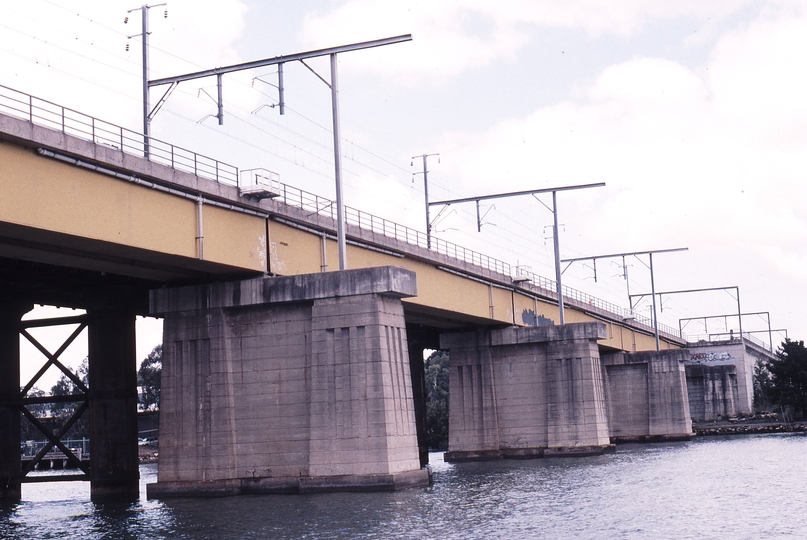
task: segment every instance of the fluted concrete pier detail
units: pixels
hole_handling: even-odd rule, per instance
[[[417,295],[414,272],[395,267],[381,267],[279,278],[268,277],[229,283],[155,291],[152,295],[152,312],[165,316],[158,483],[147,486],[150,498],[178,495],[225,495],[254,492],[298,492],[340,490],[386,490],[429,484],[429,471],[420,468],[402,297]]]
[[[689,351],[685,349],[634,353],[611,353],[603,356],[603,375],[605,382],[612,441],[655,441],[692,439],[693,435],[684,362],[689,358]]]
[[[683,362],[689,353],[683,349],[641,353],[606,353],[601,357],[597,342],[605,336],[605,326],[600,323],[579,323],[559,326],[500,329],[441,335],[441,348],[449,350],[451,399],[449,406],[450,423],[448,461],[559,456],[574,456],[598,454],[612,450],[614,442],[629,441],[679,440],[693,437]]]
[[[505,457],[538,457],[554,455],[581,455],[600,454],[611,449],[597,340],[605,337],[605,326],[599,322],[545,327],[513,328],[441,335],[441,348],[449,350],[451,399],[449,406],[449,450],[445,457],[450,461],[456,461]]]

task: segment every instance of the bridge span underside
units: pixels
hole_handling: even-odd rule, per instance
[[[22,466],[20,450],[21,420],[27,404],[36,402],[25,396],[21,389],[34,383],[20,380],[20,335],[31,323],[20,320],[36,304],[58,305],[86,310],[86,314],[70,318],[70,322],[80,322],[87,327],[88,347],[88,393],[75,396],[75,401],[85,402],[89,416],[90,446],[91,463],[82,478],[90,481],[93,499],[122,496],[137,497],[139,490],[137,435],[137,395],[135,341],[135,316],[147,313],[148,291],[155,283],[145,280],[73,268],[61,267],[17,259],[0,258],[0,386],[0,424],[3,435],[0,439],[0,475],[7,480],[0,490],[0,497],[7,500],[20,499],[21,484],[32,480]],[[58,351],[51,351],[47,366],[58,359]],[[64,319],[55,319],[40,325],[65,323]],[[54,433],[43,433],[41,438],[54,437]]]

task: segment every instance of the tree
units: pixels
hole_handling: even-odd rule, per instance
[[[142,388],[142,392],[140,396],[140,403],[144,410],[159,410],[161,388],[162,344],[156,346],[142,362],[138,371],[138,383]]]
[[[78,401],[71,402],[55,403],[51,404],[51,415],[54,419],[58,419],[58,425],[63,425],[73,414],[78,408],[83,398],[80,397]],[[75,395],[79,394],[80,390],[74,382],[63,373],[56,383],[51,389],[51,395],[57,397]],[[89,416],[86,410],[65,435],[65,438],[89,437]],[[88,387],[88,377],[89,373],[88,358],[84,359],[79,367],[76,371],[71,370],[86,387]]]
[[[776,358],[765,361],[764,366],[755,371],[757,388],[771,404],[792,407],[796,415],[802,418],[807,414],[807,349],[802,341],[792,341],[786,338],[776,353]]]
[[[428,444],[430,448],[444,450],[448,448],[449,372],[448,368],[449,360],[448,353],[444,351],[436,351],[425,361],[426,399],[426,427]]]
[[[21,440],[23,441],[36,439],[39,440],[44,438],[44,435],[31,423],[24,417],[21,422]],[[34,417],[43,422],[50,414],[50,406],[46,403],[41,403],[37,404],[29,404],[25,406],[31,413]],[[33,398],[42,398],[46,395],[44,391],[35,386],[27,392],[26,397]]]
[[[759,358],[754,367],[753,383],[754,387],[754,406],[755,410],[768,410],[772,404],[770,399],[772,386],[771,375],[769,371],[765,360]]]

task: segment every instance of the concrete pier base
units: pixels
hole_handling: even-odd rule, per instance
[[[148,486],[148,497],[233,495],[243,493],[296,493],[316,491],[389,490],[429,484],[429,472],[420,467],[405,325],[401,297],[416,295],[415,273],[395,266],[278,278],[262,278],[221,284],[153,291],[151,311],[164,316],[164,335],[158,482]]]
[[[449,451],[444,455],[447,462],[504,458],[532,458],[553,456],[592,455],[611,451],[597,340],[605,337],[605,326],[599,322],[546,327],[513,328],[441,335],[441,348],[449,351],[451,399],[449,405]]]

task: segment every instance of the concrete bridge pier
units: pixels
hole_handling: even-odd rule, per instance
[[[617,352],[603,355],[603,376],[605,383],[612,441],[648,441],[687,440],[693,437],[684,361],[689,358],[689,351],[685,349],[668,350],[634,353]]]
[[[90,469],[91,499],[96,500],[112,498],[137,498],[139,494],[139,466],[137,440],[137,369],[135,327],[135,312],[126,308],[108,309],[89,310],[88,338],[90,445]]]
[[[597,341],[605,336],[605,326],[599,322],[558,326],[511,328],[441,335],[441,349],[449,350],[451,400],[449,406],[449,449],[444,458],[449,461],[477,460],[505,457],[539,457],[553,455],[592,455],[611,450]]]
[[[148,486],[148,497],[233,495],[243,493],[294,493],[318,491],[385,490],[429,484],[429,472],[420,466],[402,296],[416,296],[415,273],[394,266],[284,277],[270,277],[210,285],[153,291],[151,311],[164,316],[164,333],[158,482]]]
[[[433,329],[425,329],[417,325],[407,326],[407,343],[409,351],[409,363],[411,375],[415,417],[420,461],[421,466],[426,466],[429,462],[429,446],[427,433],[426,420],[427,413],[426,409],[427,399],[424,358],[424,350],[429,349],[439,349],[439,334]]]
[[[21,470],[20,436],[21,418],[19,409],[16,404],[20,394],[20,365],[19,324],[22,316],[33,308],[33,303],[10,301],[4,302],[0,314],[0,435],[0,496],[0,501],[13,502],[21,500],[21,485],[17,477]]]

